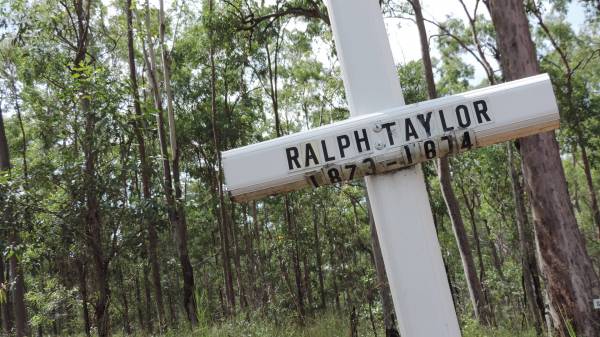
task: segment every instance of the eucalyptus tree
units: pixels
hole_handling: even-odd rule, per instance
[[[153,35],[153,22],[151,18],[151,9],[148,1],[146,1],[144,14],[146,35],[143,43],[144,61],[155,110],[163,176],[162,184],[167,210],[168,217],[173,229],[173,239],[177,252],[183,280],[183,289],[182,293],[184,309],[189,320],[193,327],[197,324],[196,307],[194,296],[195,286],[193,269],[188,251],[188,231],[180,179],[180,153],[178,148],[174,113],[173,108],[173,94],[171,90],[171,76],[170,53],[165,44],[165,15],[162,1],[158,14],[159,36],[159,44],[161,48],[162,74],[160,73],[155,50],[155,39]],[[168,134],[165,130],[164,111],[164,99],[165,95],[167,104]]]
[[[588,153],[594,151],[590,141],[589,127],[599,117],[594,109],[590,109],[586,106],[589,101],[590,91],[587,79],[585,75],[594,61],[600,58],[600,40],[584,33],[576,35],[569,25],[559,17],[554,18],[545,15],[543,6],[541,2],[531,1],[528,7],[536,22],[541,42],[547,41],[550,46],[551,51],[546,52],[540,63],[542,69],[548,71],[553,77],[558,98],[562,108],[563,124],[568,127],[561,134],[569,144],[579,149],[590,201],[589,203],[592,220],[597,228],[597,234],[600,239],[600,207],[597,194],[592,175],[592,167]]]
[[[124,10],[126,15],[127,31],[127,50],[129,70],[129,80],[134,110],[133,124],[135,137],[138,144],[138,153],[140,164],[139,172],[141,176],[141,180],[144,210],[142,215],[144,224],[147,229],[148,244],[147,249],[147,254],[151,270],[157,308],[159,325],[163,328],[166,323],[161,278],[161,269],[158,254],[158,235],[155,222],[155,215],[152,211],[155,201],[152,195],[152,176],[153,172],[148,159],[150,150],[147,146],[146,138],[147,136],[146,123],[142,109],[142,104],[139,92],[136,63],[135,41],[134,36],[133,3],[130,1],[126,1]]]
[[[457,18],[448,18],[444,23],[424,18],[425,21],[437,27],[439,31],[439,35],[437,39],[439,49],[443,56],[439,63],[441,68],[440,83],[442,92],[457,92],[464,89],[469,84],[464,80],[460,82],[454,79],[473,76],[473,66],[463,66],[460,57],[466,57],[474,60],[476,64],[484,71],[488,84],[494,84],[500,81],[496,67],[499,55],[495,39],[495,31],[492,23],[483,12],[488,3],[477,1],[470,10],[465,2],[459,0],[458,3],[467,19],[466,22]],[[514,154],[513,144],[505,143],[512,188],[512,196],[514,203],[515,222],[519,239],[521,267],[524,280],[523,285],[524,297],[529,309],[529,315],[535,324],[537,330],[541,332],[543,312],[543,301],[537,261],[535,257],[533,235],[526,206],[527,200],[524,196],[524,188],[520,171],[514,168],[519,162],[519,158]]]
[[[600,282],[587,252],[584,240],[578,227],[570,200],[558,145],[554,132],[546,133],[520,139],[520,150],[523,157],[523,170],[531,199],[535,232],[541,263],[541,269],[545,278],[549,296],[552,318],[561,335],[566,336],[574,332],[583,336],[592,336],[596,334],[599,315],[589,304],[600,292]],[[519,1],[491,1],[489,4],[495,28],[504,76],[508,81],[539,73],[539,65],[537,60],[535,46],[532,41],[528,22],[523,3]]]
[[[2,197],[0,197],[0,204],[3,216],[3,219],[0,223],[0,231],[6,234],[9,239],[4,243],[0,247],[8,250],[7,254],[8,258],[8,268],[11,287],[9,293],[11,296],[11,302],[6,301],[7,295],[3,289],[2,314],[4,330],[8,330],[11,324],[9,314],[10,312],[8,303],[12,304],[15,320],[15,332],[18,337],[25,336],[26,332],[27,318],[27,313],[25,305],[25,291],[24,276],[22,268],[17,258],[17,254],[23,253],[18,251],[20,247],[19,229],[20,225],[16,215],[14,201],[14,191],[10,191],[9,188],[11,165],[9,149],[2,113],[2,101],[0,101],[0,172],[3,182],[0,186],[0,191],[2,191]],[[4,281],[4,262],[2,262],[2,278]],[[0,259],[4,260],[4,251]],[[12,199],[9,195],[13,195]]]

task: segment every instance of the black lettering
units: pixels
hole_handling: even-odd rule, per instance
[[[312,160],[316,166],[319,164],[318,158],[316,155],[311,143],[306,143],[305,148],[305,167],[309,167],[310,165],[310,161]]]
[[[421,124],[424,128],[428,137],[431,136],[431,117],[432,113],[431,111],[427,113],[426,118],[423,114],[419,114],[418,113],[417,118]]]
[[[393,136],[391,131],[391,127],[397,124],[395,123],[397,122],[390,122],[382,124],[382,127],[386,129],[389,141],[390,146],[395,144],[394,143]]]
[[[458,105],[455,110],[459,126],[462,128],[466,128],[470,126],[471,122],[469,113],[468,108],[464,105]],[[466,120],[463,120],[462,114],[464,114],[464,119]]]
[[[425,155],[427,159],[432,159],[436,157],[436,146],[434,141],[432,140],[428,140],[424,142],[424,147]]]
[[[289,170],[293,170],[295,168],[302,168],[298,159],[299,155],[299,152],[297,147],[289,147],[291,148],[286,148],[286,152],[288,163]],[[295,165],[297,167],[294,167],[294,163]]]
[[[332,156],[330,157],[327,150],[326,142],[325,140],[321,140],[321,144],[323,152],[324,158],[325,161],[327,162],[335,160],[335,156]]]
[[[410,138],[413,137],[416,139],[418,139],[418,135],[414,127],[410,118],[406,118],[405,121],[405,126],[406,138],[405,136],[406,141],[410,141]]]
[[[404,148],[406,156],[405,155],[406,160],[406,164],[412,164],[413,160],[412,159],[412,155],[410,150],[410,146],[406,145],[404,145]]]
[[[461,149],[471,149],[473,145],[470,134],[470,132],[466,131],[463,135],[461,145]]]
[[[355,140],[357,144],[358,152],[363,152],[363,148],[361,144],[365,143],[365,147],[366,151],[370,151],[370,146],[368,137],[366,129],[362,129],[362,139],[359,135],[358,129],[354,131]]]
[[[478,100],[480,101],[475,101],[473,104],[477,118],[479,124],[483,123],[482,115],[488,123],[489,122],[491,121],[491,119],[487,113],[488,109],[487,104],[485,100]]]
[[[366,158],[362,161],[363,165],[365,163],[369,163],[369,169],[366,173],[365,171],[365,175],[372,175],[376,173],[376,166],[375,161],[371,158]]]
[[[348,164],[344,166],[346,169],[350,169],[350,172],[348,180],[353,180],[356,172],[357,166],[358,165],[352,164]]]
[[[454,128],[453,126],[449,127],[447,126],[443,110],[439,110],[439,115],[442,126],[444,132],[446,132],[454,130]]]
[[[340,173],[337,168],[330,168],[329,170],[328,168],[328,173],[329,179],[332,184],[341,182],[342,180],[340,176]]]
[[[344,150],[350,147],[350,138],[346,135],[339,135],[341,136],[337,136],[337,140],[338,146],[340,153],[341,158],[345,158],[345,155]]]

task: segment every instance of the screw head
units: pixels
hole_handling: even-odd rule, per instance
[[[379,141],[375,144],[375,148],[378,150],[383,150],[381,149],[385,148],[385,144],[383,142]]]
[[[382,125],[380,123],[376,123],[374,126],[373,131],[376,132],[380,132],[382,129]]]

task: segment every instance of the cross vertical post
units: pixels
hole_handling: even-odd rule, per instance
[[[364,177],[368,192],[401,334],[404,337],[460,337],[461,335],[436,233],[423,174],[420,164],[393,173]],[[350,111],[353,117],[372,112],[390,109],[404,104],[402,93],[386,32],[381,9],[377,0],[326,0],[338,56],[341,64],[343,79]]]

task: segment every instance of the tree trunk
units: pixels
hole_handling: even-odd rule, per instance
[[[16,278],[13,282],[14,288],[15,323],[16,333],[17,337],[23,336],[27,334],[27,310],[24,299],[25,293],[24,276],[22,267],[18,260],[16,255],[12,255],[9,261],[10,269]],[[19,124],[22,137],[22,149],[21,153],[22,157],[22,165],[24,184],[23,186],[25,191],[29,191],[29,182],[27,158],[27,141],[18,97],[15,77],[13,76],[10,81],[14,98],[16,116]],[[17,247],[20,243],[20,237],[19,230],[15,226],[13,233],[12,246]],[[25,223],[31,222],[31,217],[27,208],[25,210],[23,216]]]
[[[150,265],[152,274],[152,280],[158,311],[159,325],[162,330],[166,324],[160,275],[161,275],[157,252],[158,242],[158,237],[154,221],[154,214],[149,208],[153,201],[151,194],[151,169],[148,163],[144,133],[144,116],[141,107],[138,89],[133,30],[133,17],[132,0],[126,0],[125,4],[125,8],[127,19],[127,37],[129,68],[130,89],[133,97],[134,109],[136,118],[133,124],[134,128],[134,133],[138,144],[138,148],[140,163],[140,171],[145,209],[142,222],[144,222],[148,232],[148,261]]]
[[[303,287],[302,274],[300,264],[299,238],[298,231],[298,226],[292,214],[292,208],[290,204],[288,196],[286,194],[284,202],[286,222],[293,238],[292,250],[292,254],[294,274],[298,307],[298,311],[300,322],[303,325],[305,321],[305,292]]]
[[[145,320],[145,324],[151,335],[154,330],[154,326],[153,315],[154,315],[152,303],[151,294],[150,283],[148,279],[148,271],[147,266],[144,266],[143,272],[142,276],[144,289],[145,303],[144,303],[146,308],[145,313],[146,313]]]
[[[6,301],[0,303],[0,316],[2,327],[2,332],[7,335],[8,335],[11,329],[11,322],[8,301],[4,300]],[[6,271],[5,270],[4,256],[0,254],[0,286],[5,294],[6,296],[7,290],[5,276]],[[4,252],[4,247],[0,245],[0,252]],[[2,126],[0,123],[0,129]],[[0,145],[2,142],[0,139]]]
[[[331,278],[333,283],[334,299],[335,309],[338,313],[341,310],[340,303],[339,287],[338,286],[337,277],[338,273],[337,272],[337,268],[335,264],[335,260],[333,257],[334,253],[332,251],[330,258],[331,263],[334,267],[332,269],[332,273]]]
[[[318,277],[319,287],[320,309],[326,309],[326,298],[324,284],[324,276],[322,262],[322,253],[320,244],[319,229],[319,221],[318,216],[315,205],[313,203],[313,215],[314,237],[314,247]],[[323,207],[325,213],[327,209]]]
[[[579,146],[581,150],[583,166],[587,185],[590,196],[590,205],[591,209],[592,217],[597,228],[598,234],[598,238],[600,241],[600,209],[598,203],[597,195],[596,191],[594,187],[592,174],[589,159],[587,154],[587,150],[585,146],[581,135],[579,135]]]
[[[24,301],[24,297],[25,291],[23,271],[15,253],[10,256],[9,263],[10,281],[12,285],[12,302],[14,307],[15,329],[15,333],[16,337],[22,337],[26,335],[27,323],[27,313]],[[14,247],[18,246],[20,242],[17,231],[13,229],[12,234],[11,243]]]
[[[370,229],[374,263],[376,272],[377,282],[377,287],[381,298],[384,324],[384,328],[386,333],[386,337],[400,337],[400,335],[396,323],[395,312],[385,268],[384,260],[382,255],[379,241],[376,230],[375,222],[371,210],[370,203],[367,201],[368,209],[368,217]]]
[[[358,337],[358,316],[356,312],[356,307],[354,306],[353,305],[350,314],[350,320],[349,337]]]
[[[173,105],[173,96],[170,81],[171,72],[170,67],[170,59],[165,42],[165,17],[163,0],[159,0],[159,27],[160,41],[164,82],[164,86],[167,98],[167,106],[170,144],[172,157],[173,185],[175,196],[172,207],[174,207],[175,219],[174,237],[176,242],[183,278],[183,301],[187,316],[192,326],[197,326],[196,308],[196,304],[194,296],[195,287],[193,270],[189,256],[187,239],[187,228],[185,211],[182,196],[179,165],[180,153],[177,145],[177,141]]]
[[[80,257],[76,262],[77,267],[78,271],[79,287],[79,291],[81,296],[82,306],[82,311],[85,336],[90,337],[91,335],[91,324],[89,311],[88,306],[87,278],[87,267],[84,261],[83,262]]]
[[[300,259],[298,229],[292,218],[292,207],[289,196],[286,194],[284,197],[284,203],[285,219],[287,227],[293,240],[292,246],[290,250],[291,259],[293,263],[294,277],[295,277],[297,309],[301,324],[303,324],[305,317],[304,294],[302,287],[302,278],[300,268]],[[283,130],[279,113],[278,104],[278,61],[280,49],[280,26],[276,36],[274,55],[272,55],[269,46],[269,41],[265,42],[265,47],[267,59],[269,86],[267,90],[271,99],[273,112],[275,119],[275,129],[277,138],[283,136]]]
[[[10,171],[10,158],[8,144],[3,121],[2,110],[2,106],[0,101],[0,171]],[[9,305],[8,296],[6,296],[6,301],[0,304],[2,324],[3,333],[8,334],[12,328]],[[5,276],[6,272],[5,270],[4,257],[3,253],[5,248],[4,246],[0,246],[0,286],[5,293],[5,295],[8,295],[8,288]],[[4,218],[8,218],[8,215],[3,215]]]
[[[233,258],[236,275],[236,282],[239,293],[239,299],[240,307],[243,311],[248,305],[246,291],[245,286],[242,279],[242,273],[240,253],[240,245],[238,239],[238,227],[235,222],[235,205],[231,205],[231,211],[230,234],[232,239],[233,247]]]
[[[558,144],[554,132],[546,132],[541,134],[519,139],[523,161],[523,172],[531,198],[536,241],[541,261],[541,269],[546,281],[548,291],[551,313],[555,325],[562,336],[568,336],[568,330],[571,326],[579,336],[586,337],[597,336],[600,311],[593,310],[592,299],[600,297],[600,284],[585,246],[585,241],[578,227],[569,196]],[[497,44],[501,55],[501,63],[505,79],[512,80],[540,73],[536,57],[535,47],[531,39],[529,24],[522,0],[489,0],[492,18],[496,31]]]
[[[175,301],[172,295],[172,292],[167,292],[168,304],[170,315],[171,325],[176,326],[178,321],[178,316],[175,304]],[[167,282],[168,285],[171,282]]]
[[[507,143],[508,161],[513,197],[515,204],[516,222],[521,253],[521,263],[523,278],[523,285],[528,311],[538,335],[542,334],[543,328],[543,319],[544,315],[543,300],[537,295],[539,291],[535,286],[539,287],[539,281],[537,273],[537,264],[534,250],[533,252],[534,242],[532,235],[532,229],[530,226],[523,196],[523,189],[518,172],[514,165],[514,155],[511,143]]]
[[[143,337],[147,334],[145,321],[144,320],[143,307],[141,299],[141,294],[139,278],[139,274],[136,270],[136,273],[134,277],[135,295],[137,311],[138,320],[140,329],[142,332]]]
[[[90,255],[93,268],[94,290],[95,294],[94,313],[99,337],[105,337],[110,335],[109,316],[108,310],[110,294],[108,271],[109,261],[105,255],[103,241],[103,225],[100,214],[100,203],[98,197],[97,180],[96,176],[97,172],[96,166],[98,158],[98,153],[95,140],[97,116],[91,105],[92,96],[88,90],[88,84],[82,80],[79,89],[79,109],[84,119],[84,132],[82,144],[84,158],[83,177],[83,182],[85,202],[85,242]],[[81,1],[74,1],[77,18],[77,46],[73,61],[73,64],[77,67],[85,66],[90,40],[90,6]],[[89,75],[75,67],[72,72],[78,75],[77,79],[86,79]]]
[[[187,246],[187,228],[183,211],[178,205],[178,195],[181,191],[179,186],[178,181],[173,182],[170,159],[166,137],[161,94],[159,85],[156,58],[150,32],[149,2],[146,0],[146,21],[147,33],[146,42],[148,45],[148,55],[145,55],[146,67],[150,81],[154,104],[156,111],[156,117],[163,171],[163,184],[165,199],[167,206],[167,211],[172,228],[174,241],[177,251],[180,265],[184,281],[183,284],[183,303],[188,319],[192,325],[196,325],[197,321],[195,307],[195,302],[193,294],[194,288],[194,284],[193,271],[189,257]],[[167,65],[163,64],[163,72],[169,72],[168,61]],[[169,74],[165,75],[165,86],[168,82],[166,80]],[[177,152],[172,154],[177,157]],[[173,191],[175,185],[175,196]],[[179,160],[175,159],[174,164]],[[162,9],[162,0],[160,3]],[[176,168],[173,168],[175,174]],[[160,26],[164,25],[163,21]],[[161,14],[161,18],[165,15]]]
[[[10,171],[10,157],[8,143],[5,130],[3,118],[2,113],[2,108],[0,103],[0,171]]]
[[[503,261],[499,255],[498,250],[494,241],[492,237],[492,232],[490,227],[486,219],[483,219],[483,222],[487,237],[489,247],[491,254],[494,267],[496,270],[501,281],[505,281],[504,271],[502,270]]]
[[[460,212],[460,207],[451,183],[451,178],[448,157],[438,158],[437,167],[442,193],[449,213],[460,254],[473,307],[476,318],[483,324],[488,325],[492,323],[488,305],[483,294],[481,284],[476,269],[462,216]],[[422,58],[424,65],[425,77],[428,87],[428,94],[430,99],[437,98],[437,91],[435,85],[430,54],[427,34],[424,23],[421,7],[419,0],[411,0],[412,6],[415,12],[415,16],[420,38],[422,54]]]
[[[26,332],[27,313],[24,301],[24,279],[22,270],[15,253],[10,256],[8,260],[9,278],[11,285],[12,304],[14,308],[15,332],[17,337],[25,336]],[[8,144],[1,109],[0,111],[0,171],[10,171],[10,157]],[[9,239],[12,246],[15,248],[19,245],[19,234],[15,224],[13,224],[13,228],[9,228],[10,235]],[[8,220],[12,218],[11,214],[7,214],[2,216]],[[8,328],[10,319],[6,319],[6,325]],[[5,303],[2,307],[8,307]],[[4,309],[3,314],[4,317]]]
[[[568,51],[562,48],[554,35],[550,31],[544,21],[542,13],[539,6],[534,2],[532,2],[532,11],[536,18],[541,28],[547,36],[551,44],[559,55],[561,62],[564,67],[564,76],[566,80],[566,84],[564,89],[568,106],[568,111],[570,115],[575,117],[575,123],[574,127],[576,134],[577,145],[582,149],[582,159],[584,166],[584,172],[586,176],[586,181],[590,195],[592,218],[598,230],[598,238],[600,238],[600,210],[598,206],[596,190],[594,188],[589,162],[585,145],[585,141],[581,127],[582,123],[579,110],[575,101],[573,79],[575,72],[581,64],[581,62],[574,67],[571,66],[568,55]]]
[[[257,279],[258,294],[261,306],[268,302],[267,295],[268,297],[268,291],[265,291],[264,287],[260,284],[258,282],[264,280],[264,266],[265,254],[263,248],[261,244],[261,223],[258,218],[257,202],[255,200],[253,203],[253,219],[254,231],[253,229],[257,258],[257,269],[258,267]],[[265,208],[265,215],[266,213],[266,206]]]
[[[81,110],[86,119],[85,123],[84,150],[85,163],[84,168],[84,181],[86,201],[86,230],[87,246],[92,259],[94,270],[95,291],[97,295],[94,305],[95,321],[97,325],[98,333],[100,337],[108,337],[110,333],[108,311],[110,292],[108,278],[108,261],[105,257],[102,234],[102,222],[100,218],[100,206],[97,194],[96,181],[96,170],[97,152],[93,145],[94,141],[96,118],[95,114],[90,108],[90,102],[88,98],[82,98],[80,104]],[[84,91],[81,97],[89,97]]]
[[[245,271],[247,277],[245,283],[248,290],[249,306],[256,310],[258,287],[257,282],[259,282],[258,265],[256,257],[256,253],[254,247],[252,230],[251,230],[249,222],[248,205],[243,206],[243,212],[244,238],[244,246],[246,258],[247,261]],[[253,221],[256,221],[256,219],[253,213]]]
[[[3,121],[1,102],[0,103],[0,171],[10,171],[10,160],[8,144]],[[0,304],[2,323],[2,329],[5,334],[9,333],[12,327],[8,301],[8,295],[7,300]],[[8,289],[5,277],[6,272],[5,270],[4,257],[3,253],[5,248],[4,246],[0,246],[0,285],[5,293],[7,295]],[[8,215],[3,215],[3,217],[8,218]]]
[[[215,49],[214,51],[213,31],[212,27],[209,32],[210,40],[210,44],[209,57],[211,69],[211,111],[212,125],[213,141],[215,149],[215,154],[217,166],[216,180],[219,204],[219,211],[218,218],[220,224],[221,248],[222,259],[225,284],[225,294],[227,301],[228,314],[234,314],[236,304],[233,283],[233,275],[231,267],[231,245],[229,233],[229,217],[227,213],[223,188],[223,179],[220,137],[217,118],[216,87],[216,67],[214,59]],[[212,14],[213,8],[213,1],[209,0],[209,9]]]
[[[128,293],[128,289],[125,285],[122,271],[119,266],[118,275],[118,280],[120,288],[122,304],[123,308],[122,307],[123,325],[123,330],[126,335],[130,335],[132,334],[129,316],[129,308]]]
[[[303,287],[306,291],[306,296],[308,303],[309,312],[312,310],[313,306],[312,290],[310,276],[310,269],[308,261],[308,255],[304,255],[302,261],[304,273]]]

